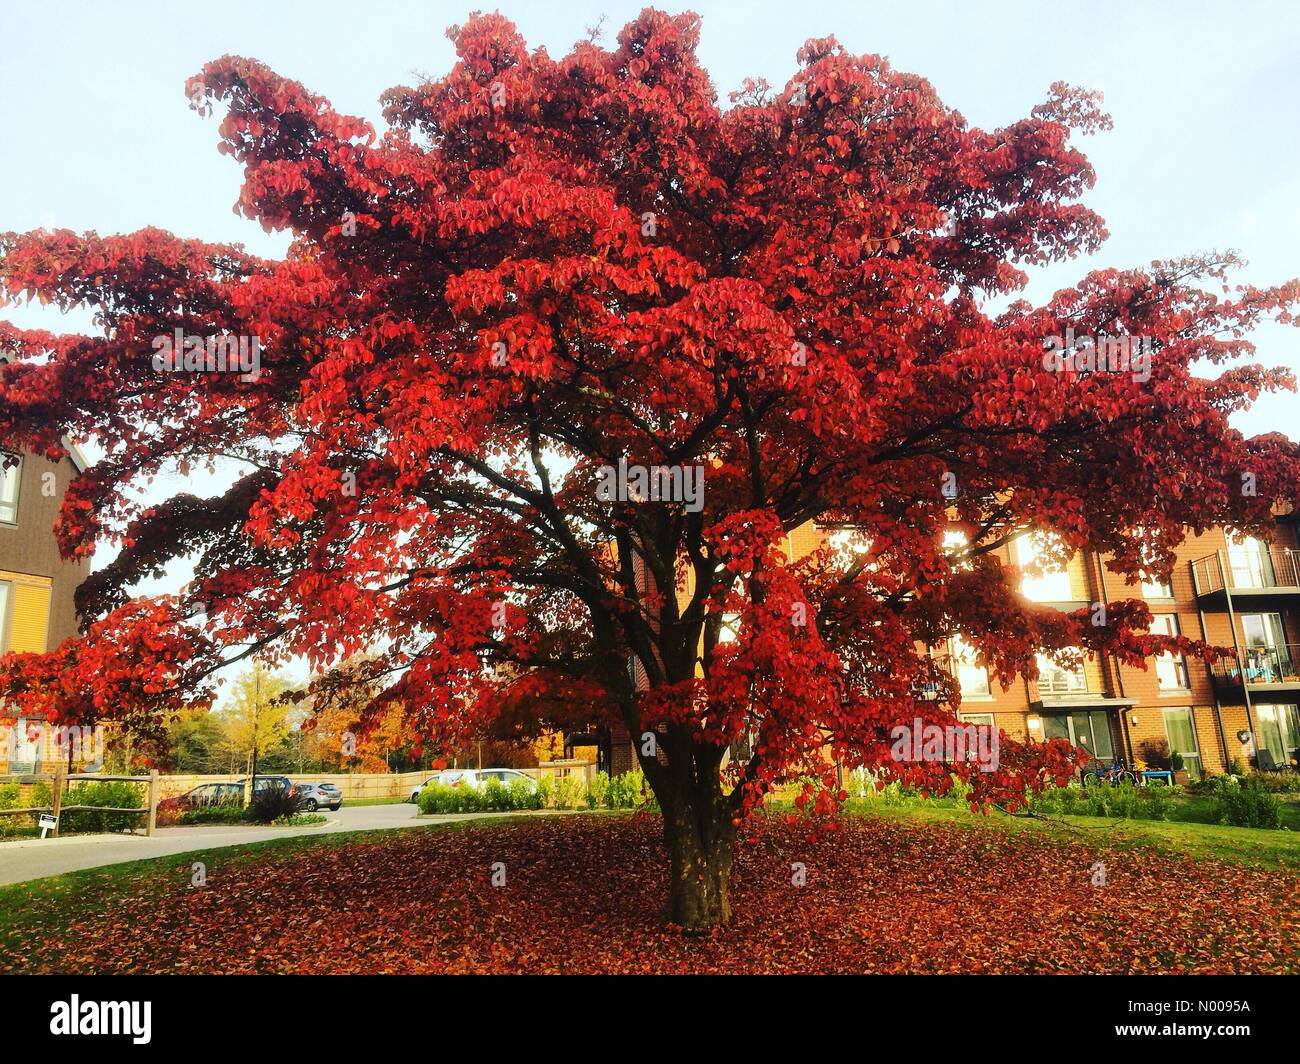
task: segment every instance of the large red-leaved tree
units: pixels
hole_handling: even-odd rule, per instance
[[[964,777],[975,802],[1008,802],[1071,771],[1076,754],[1065,746],[1002,742],[997,772],[949,759],[895,761],[890,729],[899,722],[948,720],[960,694],[926,649],[960,633],[1003,679],[1034,670],[1034,654],[1104,649],[1134,663],[1166,644],[1142,633],[1150,616],[1140,601],[1111,603],[1104,624],[1023,601],[996,549],[1026,527],[1049,531],[1064,548],[1110,552],[1120,573],[1166,568],[1186,528],[1225,524],[1267,536],[1271,503],[1295,498],[1300,456],[1284,437],[1243,438],[1227,421],[1264,389],[1293,385],[1288,374],[1251,365],[1192,372],[1252,351],[1244,334],[1263,317],[1289,320],[1300,286],[1212,292],[1234,261],[1205,257],[1095,273],[1041,307],[1018,301],[994,316],[984,302],[1024,285],[1022,268],[1097,249],[1105,229],[1079,200],[1094,174],[1070,138],[1108,125],[1092,95],[1057,84],[1027,118],[992,132],[972,128],[922,79],[823,39],[807,42],[784,89],[751,81],[724,107],[697,61],[698,18],[646,10],[607,49],[585,41],[560,61],[526,45],[506,18],[480,15],[450,33],[461,58],[446,77],[385,95],[385,134],[248,58],[215,60],[185,87],[198,109],[224,108],[220,148],[245,166],[239,211],[295,238],[283,262],[151,229],[120,236],[41,231],[2,237],[0,285],[5,296],[95,308],[104,336],[57,335],[0,325],[0,440],[53,455],[65,435],[99,441],[105,456],[71,485],[56,532],[68,556],[111,542],[117,554],[79,589],[85,632],[47,654],[10,656],[0,669],[4,695],[70,723],[203,701],[222,661],[302,656],[322,672],[365,650],[375,719],[400,702],[411,735],[435,743],[609,723],[657,742],[641,764],[661,806],[672,873],[671,920],[696,928],[726,921],[732,845],[744,816],[774,781],[839,760],[939,790]],[[1044,340],[1065,333],[1145,338],[1150,375],[1045,361]],[[600,472],[621,462],[702,474],[704,500],[609,498]],[[215,464],[236,475],[224,495],[139,499],[151,476]],[[807,522],[855,527],[865,548],[787,557],[784,535]],[[181,596],[132,596],[133,584],[180,557],[195,560],[196,580]],[[227,337],[261,347],[258,366],[212,370]],[[212,342],[212,364],[186,350],[185,336]]]

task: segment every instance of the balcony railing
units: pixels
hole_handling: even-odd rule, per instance
[[[1223,590],[1259,590],[1277,588],[1300,588],[1300,551],[1284,549],[1234,554],[1221,552],[1198,559],[1192,563],[1197,594],[1204,595]]]
[[[1212,669],[1216,684],[1241,687],[1244,679],[1246,685],[1292,683],[1300,685],[1300,644],[1280,644],[1272,647],[1252,647],[1244,649],[1241,659],[1221,659],[1215,662]]]

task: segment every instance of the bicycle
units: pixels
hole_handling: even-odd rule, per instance
[[[1083,774],[1082,781],[1084,786],[1132,784],[1136,785],[1138,781],[1137,775],[1127,767],[1123,759],[1117,759],[1107,766],[1101,761],[1094,761],[1090,767]]]

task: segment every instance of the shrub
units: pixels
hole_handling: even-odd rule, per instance
[[[0,815],[0,838],[17,835],[26,835],[33,832],[35,820],[31,815]],[[23,808],[41,803],[22,800],[22,789],[17,782],[0,784],[0,810],[6,809]]]
[[[1174,789],[1166,786],[1137,786],[1130,783],[1112,786],[1050,788],[1030,800],[1033,811],[1048,814],[1061,814],[1123,819],[1168,820],[1174,805],[1173,797]]]
[[[281,819],[290,819],[296,815],[299,807],[299,797],[287,788],[271,785],[255,791],[247,809],[247,818],[255,823],[268,824]]]
[[[631,770],[610,781],[608,806],[617,809],[635,809],[645,804],[644,783],[643,774],[638,770]]]
[[[242,805],[237,802],[211,804],[183,810],[175,818],[175,822],[183,825],[243,823],[247,818]]]
[[[589,784],[586,802],[589,808],[593,809],[610,807],[611,801],[611,781],[607,772],[599,771],[594,775]]]
[[[509,785],[509,793],[511,808],[521,810],[542,809],[540,797],[540,786],[535,786],[525,779],[512,779]]]
[[[554,797],[554,784],[553,777],[549,774],[540,774],[536,781],[537,785],[535,800],[536,800],[536,808],[550,808]]]
[[[1281,825],[1281,806],[1277,797],[1253,778],[1248,778],[1241,784],[1230,778],[1224,778],[1219,790],[1218,803],[1219,823],[1230,826],[1278,829]]]
[[[511,796],[508,787],[500,780],[492,778],[487,781],[482,793],[482,807],[489,810],[501,811],[512,809]]]
[[[560,778],[557,782],[555,788],[555,809],[577,809],[584,800],[585,796],[585,788],[582,781],[578,777],[570,775]]]
[[[147,805],[147,798],[142,792],[140,785],[122,781],[88,782],[73,783],[65,790],[62,807],[81,805],[99,807],[138,808]],[[62,834],[129,831],[142,825],[145,814],[92,810],[61,813],[59,829]]]
[[[421,813],[447,814],[452,813],[478,812],[486,808],[484,795],[469,785],[454,787],[439,783],[432,783],[421,792],[418,803]]]
[[[1273,793],[1291,793],[1300,792],[1300,773],[1267,774],[1259,773],[1249,777],[1253,784],[1266,791]]]

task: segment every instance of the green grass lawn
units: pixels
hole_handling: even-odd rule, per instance
[[[956,823],[985,830],[1042,832],[1065,840],[1110,842],[1120,846],[1148,846],[1174,854],[1200,855],[1265,868],[1300,869],[1300,831],[1229,827],[1177,819],[1157,821],[1076,816],[1042,817],[1012,816],[993,809],[987,816],[971,813],[967,808],[940,801],[910,801],[898,804],[869,800],[850,800],[848,810],[857,815]]]

